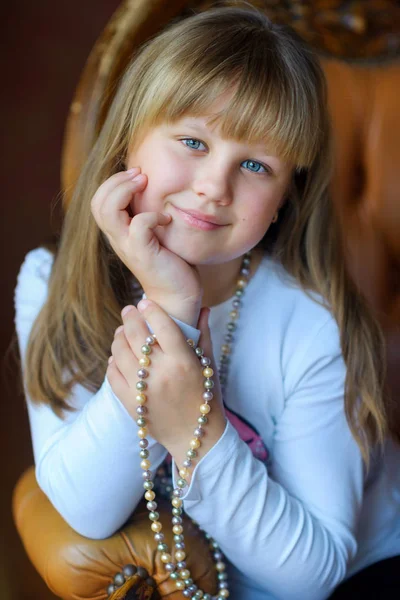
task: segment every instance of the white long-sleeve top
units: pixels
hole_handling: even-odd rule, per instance
[[[383,456],[374,460],[369,475],[365,476],[360,452],[350,433],[344,414],[343,398],[345,367],[340,350],[338,328],[330,312],[303,292],[280,267],[265,257],[247,287],[234,344],[225,399],[227,407],[257,431],[268,450],[268,460],[263,462],[257,459],[229,421],[222,437],[197,465],[184,499],[185,511],[218,541],[228,561],[233,600],[323,600],[346,577],[373,562],[400,553],[400,448],[388,440]],[[81,534],[93,538],[106,538],[122,525],[135,508],[143,493],[142,471],[139,466],[137,426],[116,396],[106,379],[96,394],[76,385],[68,401],[75,409],[60,420],[48,405],[35,405],[27,395],[27,400],[38,483],[65,520]],[[19,273],[15,294],[16,329],[23,363],[30,330],[46,298],[53,257],[47,250],[40,248],[28,253]],[[214,353],[218,358],[231,304],[229,300],[211,309],[210,321]],[[165,459],[167,452],[156,440],[150,440],[150,459],[154,470]],[[183,325],[186,334],[198,340],[199,332]]]

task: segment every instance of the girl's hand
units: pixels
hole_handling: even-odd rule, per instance
[[[94,196],[91,205],[93,215],[99,227],[107,237],[114,251],[139,281],[147,297],[156,302],[169,314],[193,326],[197,323],[201,307],[202,291],[199,277],[197,271],[178,256],[161,245],[156,234],[156,227],[167,227],[171,220],[172,216],[153,212],[141,213],[131,218],[128,211],[133,195],[144,190],[147,184],[147,177],[136,168],[114,174],[101,185]]]
[[[145,320],[149,323],[157,339],[149,356],[151,364],[146,368],[149,374],[144,381],[148,384],[147,400],[144,405],[147,411],[145,415],[148,433],[169,451],[180,467],[185,459],[200,415],[199,407],[204,401],[201,396],[205,390],[201,364],[193,349],[187,343],[181,331],[174,321],[156,304],[145,300],[139,303],[138,307],[141,312],[133,306],[127,307],[122,311],[123,325],[117,329],[112,346],[112,355],[107,371],[107,376],[112,389],[134,419],[139,418],[136,409],[139,405],[136,399],[138,392],[135,385],[139,380],[137,372],[140,368],[139,359],[143,357],[141,349],[149,332]],[[214,386],[213,391],[214,397],[210,403],[209,422],[204,426],[205,434],[201,439],[202,444],[199,453],[199,459],[218,441],[225,429],[225,418],[217,373],[212,353],[210,333],[208,326],[208,309],[203,308],[198,324],[201,334],[199,344],[212,362]]]

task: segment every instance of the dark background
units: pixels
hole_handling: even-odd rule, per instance
[[[19,268],[25,254],[42,243],[60,223],[59,208],[52,217],[51,207],[58,196],[60,185],[60,158],[65,120],[82,68],[95,41],[119,3],[119,0],[70,0],[63,2],[44,0],[20,0],[2,4],[1,33],[2,51],[0,55],[2,89],[0,93],[2,142],[1,159],[1,251],[2,261],[0,354],[5,358],[14,330],[13,293]],[[18,392],[16,371],[9,359],[3,359],[1,373],[0,428],[0,600],[46,600],[53,598],[27,559],[14,527],[11,514],[11,495],[18,477],[33,461],[27,416],[23,396]]]

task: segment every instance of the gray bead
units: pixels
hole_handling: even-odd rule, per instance
[[[172,525],[178,525],[182,524],[182,520],[183,521],[181,517],[175,516],[172,519]]]
[[[157,508],[157,502],[153,501],[149,501],[146,506],[149,511],[155,511]]]
[[[197,585],[193,584],[191,584],[188,588],[189,591],[193,594],[197,591],[198,587]]]
[[[238,289],[235,291],[235,295],[240,298],[241,297],[243,296],[243,291],[242,289]]]
[[[214,396],[212,392],[208,390],[208,391],[203,392],[202,396],[205,401],[210,401],[212,400]]]
[[[175,544],[175,549],[177,550],[181,550],[185,549],[185,543],[183,542],[179,542]]]
[[[212,379],[206,379],[204,382],[204,387],[207,389],[212,389],[214,387],[214,383]]]
[[[245,267],[243,267],[240,272],[240,274],[246,277],[248,277],[250,274],[250,269],[249,269]]]
[[[197,454],[196,450],[192,449],[189,449],[186,454],[188,458],[192,459],[196,458]]]
[[[180,579],[180,577],[178,573],[177,572],[173,572],[172,574],[171,572],[170,578],[174,580]]]
[[[228,576],[226,572],[220,572],[222,573],[218,573],[217,578],[218,576],[218,579],[222,581],[223,580],[227,580]]]
[[[201,365],[204,366],[209,366],[211,363],[211,359],[203,356],[200,361]]]
[[[233,342],[234,337],[232,333],[227,333],[224,337],[224,342],[225,340],[228,344],[229,343]]]
[[[172,510],[172,514],[175,516],[180,516],[182,513],[183,512],[181,508],[173,507]]]
[[[240,307],[242,304],[241,300],[239,298],[235,298],[232,303],[233,308],[236,308],[234,309],[240,308]]]
[[[187,483],[185,479],[181,478],[180,477],[177,481],[177,484],[179,488],[183,488],[187,486]]]
[[[222,553],[218,551],[213,554],[214,558],[216,561],[220,561],[224,558]]]
[[[146,419],[143,417],[139,417],[136,421],[138,427],[145,427],[147,423]]]
[[[143,579],[147,579],[149,575],[147,571],[144,567],[138,567],[137,570],[137,575],[141,577]]]
[[[156,511],[151,511],[149,514],[149,519],[153,521],[158,521],[160,516],[158,512]]]
[[[192,593],[187,589],[183,590],[182,594],[185,598],[189,598],[192,597]]]
[[[144,449],[139,452],[139,454],[140,458],[145,459],[149,457],[149,451],[145,449]]]
[[[123,574],[121,573],[117,573],[114,578],[114,584],[119,587],[125,583],[125,578]]]
[[[139,442],[140,449],[141,448],[147,448],[149,443],[147,439],[141,439]]]
[[[144,379],[148,377],[149,373],[146,369],[142,368],[137,371],[137,375],[140,379]]]
[[[162,542],[160,543],[159,543],[157,547],[158,551],[163,552],[168,552],[169,550],[169,548],[167,544]]]
[[[156,533],[154,537],[156,542],[161,542],[163,541],[165,537],[163,533],[159,532],[160,533]]]
[[[140,415],[143,415],[147,413],[147,408],[144,406],[138,406],[136,409],[136,413]]]
[[[107,593],[110,597],[117,589],[117,588],[114,584],[110,584],[107,588]]]
[[[226,327],[229,332],[231,332],[235,331],[237,327],[236,325],[237,324],[233,322],[229,322]]]
[[[197,590],[194,596],[193,595],[194,600],[200,600],[204,598],[204,594],[202,590]]]
[[[175,563],[170,562],[165,564],[165,568],[168,572],[172,572],[171,573],[175,571],[176,567]]]
[[[188,458],[183,461],[183,466],[188,468],[189,467],[193,464],[192,463],[191,459]]]
[[[196,355],[200,357],[203,356],[204,351],[203,350],[201,347],[197,347],[195,350]]]
[[[183,495],[183,491],[180,489],[177,488],[173,490],[173,496],[179,498],[181,498]]]
[[[148,490],[152,490],[154,486],[154,485],[153,481],[147,480],[146,480],[143,485],[144,489]]]
[[[123,567],[122,571],[125,577],[127,577],[127,578],[132,576],[136,573],[137,569],[134,565],[130,564],[128,564]]]
[[[199,438],[204,436],[205,432],[203,428],[202,430],[202,427],[197,427],[194,431],[194,435]]]
[[[208,418],[204,415],[203,415],[199,417],[198,418],[197,420],[199,424],[203,425],[207,424],[208,420]]]
[[[173,535],[174,542],[183,542],[184,540],[184,536],[181,534],[174,534],[174,537]]]
[[[146,480],[150,480],[152,476],[152,474],[150,470],[145,470],[144,472],[143,470],[142,477]]]
[[[145,341],[147,345],[153,345],[155,344],[155,340],[152,336],[148,336]]]
[[[220,581],[218,584],[219,589],[228,589],[228,582],[226,581]]]
[[[188,586],[192,585],[194,583],[192,578],[188,578],[184,580],[185,585]]]
[[[136,384],[136,389],[139,391],[145,391],[143,390],[147,389],[147,383],[143,381],[138,381]]]
[[[178,569],[182,569],[186,568],[187,564],[186,561],[181,561],[177,562],[177,567]]]

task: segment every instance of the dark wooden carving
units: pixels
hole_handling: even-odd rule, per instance
[[[320,53],[334,57],[350,60],[392,59],[400,55],[400,4],[398,0],[250,0],[250,4],[264,10],[272,20],[290,25],[315,49]],[[211,0],[192,0],[187,5],[195,10],[208,8],[216,3]],[[228,5],[245,6],[245,3],[239,0],[223,3]]]

